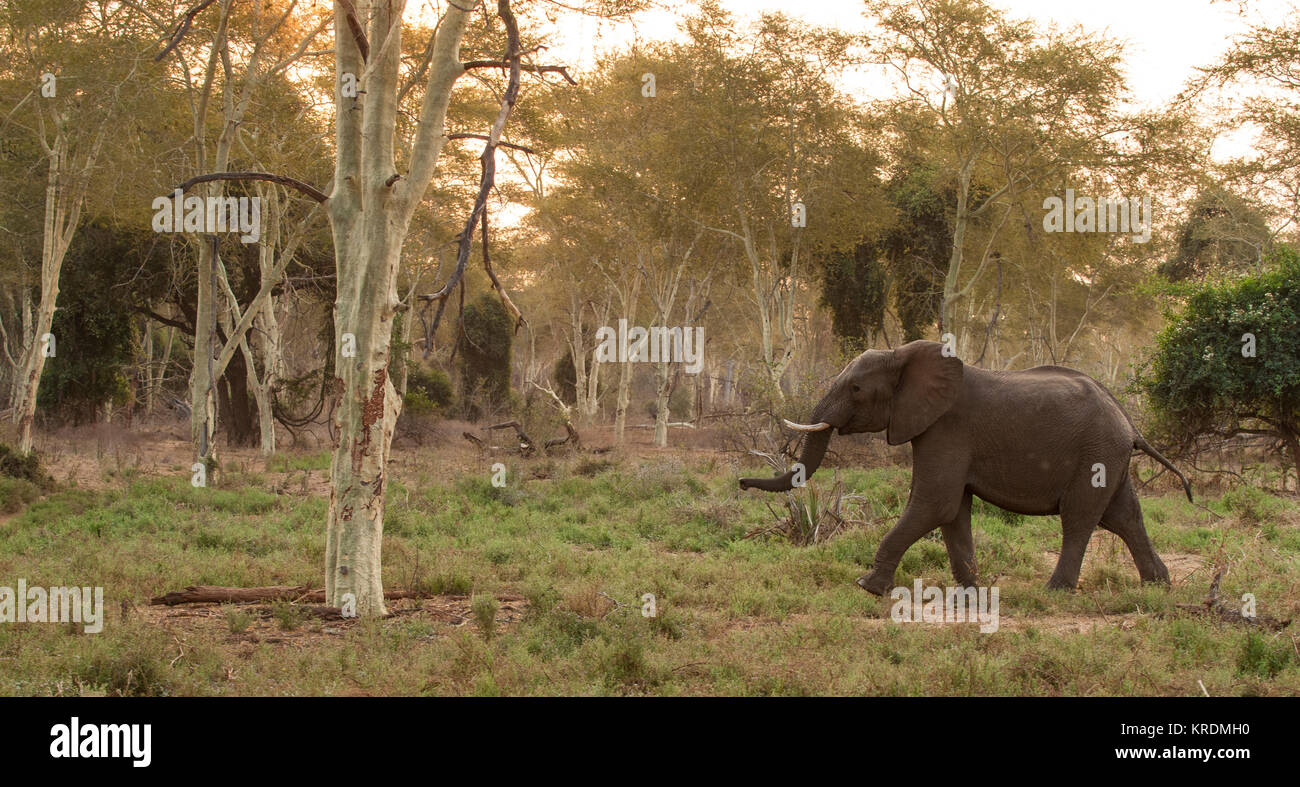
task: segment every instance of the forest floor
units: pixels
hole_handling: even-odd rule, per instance
[[[40,447],[57,485],[47,493],[21,481],[0,478],[0,586],[103,586],[104,631],[87,635],[78,624],[0,623],[0,695],[1288,695],[1300,695],[1300,508],[1295,495],[1242,485],[1190,502],[1170,488],[1141,493],[1149,533],[1173,577],[1173,587],[1142,586],[1122,542],[1107,532],[1094,534],[1076,593],[1044,590],[1062,540],[1056,517],[1016,517],[977,503],[974,525],[981,582],[999,587],[999,629],[982,634],[977,624],[891,622],[892,600],[868,595],[853,585],[906,501],[910,471],[904,466],[826,468],[813,481],[824,495],[837,477],[856,498],[846,505],[852,526],[824,543],[799,547],[776,535],[753,535],[771,525],[780,497],[737,489],[737,476],[769,474],[755,461],[702,446],[653,450],[644,431],[627,452],[526,458],[480,453],[450,429],[396,446],[387,493],[384,562],[386,588],[422,591],[431,597],[390,602],[391,617],[380,620],[321,620],[292,603],[154,606],[150,598],[191,585],[321,587],[329,453],[303,446],[264,461],[254,450],[227,451],[208,488],[193,487],[182,427],[148,431],[82,430],[47,436]],[[895,578],[899,586],[952,584],[946,553],[937,531],[908,550]],[[1221,569],[1220,597],[1231,607],[1253,593],[1259,614],[1297,622],[1279,631],[1224,621],[1179,605],[1199,605]],[[506,464],[506,486],[491,485],[491,464]],[[655,596],[656,616],[641,615],[646,593]]]

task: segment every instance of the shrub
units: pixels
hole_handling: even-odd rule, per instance
[[[112,696],[165,696],[173,693],[164,675],[159,655],[144,648],[137,648],[118,652],[112,651],[99,653],[76,667],[73,672],[74,679],[89,686],[102,687]]]
[[[40,497],[40,489],[34,484],[24,479],[0,477],[0,513],[8,514],[17,512]]]
[[[1292,645],[1289,639],[1274,639],[1256,632],[1249,632],[1243,645],[1238,660],[1238,673],[1243,674],[1251,674],[1266,678],[1272,678],[1288,666],[1293,657]]]
[[[237,634],[244,632],[252,622],[253,618],[248,612],[233,605],[225,610],[225,617],[230,633]]]
[[[462,401],[466,409],[466,416],[473,420],[509,402],[513,325],[511,318],[497,298],[490,293],[484,293],[464,308],[463,333],[458,344],[462,382]]]
[[[557,362],[553,370],[553,375],[557,393],[565,404],[572,405],[576,402],[577,397],[576,390],[576,370],[571,350],[568,350]]]
[[[431,415],[445,413],[454,405],[455,398],[450,379],[444,372],[438,369],[412,365],[408,372],[407,391],[403,401],[403,412],[413,415]]]
[[[302,621],[302,617],[301,610],[288,601],[280,600],[273,605],[272,612],[274,618],[276,619],[280,629],[284,631],[291,631],[297,629]]]
[[[47,490],[53,485],[53,480],[41,466],[35,451],[23,455],[4,444],[0,444],[0,475],[27,481]]]
[[[1171,315],[1167,328],[1157,337],[1155,353],[1145,364],[1133,386],[1147,395],[1164,430],[1186,442],[1203,435],[1243,431],[1271,435],[1283,441],[1300,473],[1300,341],[1300,253],[1282,245],[1268,258],[1267,269],[1261,274],[1225,284],[1209,284],[1192,291],[1182,314]]]
[[[495,597],[489,594],[475,595],[471,603],[471,612],[478,628],[485,640],[491,640],[495,633],[495,621],[498,603]]]

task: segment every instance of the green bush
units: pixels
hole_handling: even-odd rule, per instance
[[[407,391],[403,401],[403,412],[415,415],[425,415],[446,413],[453,405],[455,398],[451,382],[447,375],[439,369],[412,365],[408,372]]]
[[[119,282],[132,281],[132,288],[149,289],[155,272],[147,250],[156,245],[136,232],[119,230],[93,222],[77,230],[60,272],[58,306],[49,329],[55,340],[53,355],[46,360],[40,384],[37,406],[43,414],[76,422],[97,419],[106,400],[120,407],[130,400],[128,381],[122,370],[132,361],[135,338],[133,299],[137,293],[125,294]]]
[[[24,479],[4,477],[0,476],[0,514],[9,514],[17,512],[40,497],[40,490],[38,486]]]
[[[109,649],[74,667],[72,677],[77,681],[91,687],[102,687],[111,696],[167,696],[173,693],[158,653],[149,648],[129,646],[121,650]]]
[[[977,515],[982,515],[998,519],[1009,525],[1020,525],[1026,519],[1024,515],[1009,511],[987,502],[977,497],[972,498],[972,512]]]
[[[1170,316],[1167,328],[1157,337],[1155,353],[1145,364],[1133,387],[1147,395],[1163,432],[1183,441],[1248,427],[1281,439],[1300,473],[1300,329],[1300,253],[1282,245],[1268,258],[1265,272],[1233,282],[1207,285],[1192,290],[1182,313]]]
[[[1279,509],[1278,501],[1261,490],[1248,486],[1238,486],[1225,493],[1221,499],[1225,507],[1237,515],[1244,524],[1258,524],[1264,521],[1272,514],[1276,513]]]
[[[514,332],[513,322],[498,298],[490,293],[484,293],[465,307],[462,334],[458,344],[458,352],[462,382],[462,403],[467,417],[473,420],[510,403],[510,383],[512,344]]]
[[[495,619],[499,604],[495,597],[489,594],[480,594],[473,597],[471,604],[471,612],[481,634],[485,640],[491,640],[495,634]]]
[[[690,392],[688,386],[680,383],[670,394],[668,403],[669,415],[669,420],[683,420],[689,417],[690,403]],[[657,417],[658,410],[657,401],[651,398],[646,404],[646,411],[649,418],[653,419]]]
[[[565,404],[572,405],[576,402],[577,397],[576,388],[576,369],[571,349],[558,360],[553,370],[553,376],[557,393]]]
[[[52,488],[53,480],[41,466],[38,457],[34,451],[24,455],[4,444],[0,444],[0,476],[23,480],[34,484],[43,489]]]
[[[1256,675],[1267,679],[1275,676],[1289,665],[1293,658],[1292,644],[1289,638],[1272,638],[1256,632],[1249,632],[1243,645],[1238,660],[1238,670],[1240,674]]]

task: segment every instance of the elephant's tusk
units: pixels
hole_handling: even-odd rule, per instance
[[[816,424],[809,425],[799,424],[783,419],[784,424],[789,428],[795,431],[804,432],[816,432],[831,428],[831,425],[825,422],[820,422]]]

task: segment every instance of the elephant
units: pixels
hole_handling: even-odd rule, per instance
[[[1098,525],[1123,539],[1144,582],[1169,583],[1169,574],[1146,533],[1139,502],[1127,470],[1134,448],[1145,453],[1175,473],[1192,501],[1192,489],[1185,476],[1142,437],[1121,405],[1105,387],[1084,373],[1060,366],[1042,366],[1020,371],[994,371],[967,365],[934,341],[912,341],[891,351],[867,350],[846,366],[814,408],[808,425],[785,422],[789,428],[807,433],[798,466],[774,478],[741,478],[741,489],[790,491],[798,471],[810,478],[822,462],[833,430],[846,434],[885,431],[889,445],[912,444],[913,470],[909,499],[897,523],[881,540],[870,572],[856,580],[860,588],[882,596],[893,586],[896,568],[906,550],[927,533],[940,528],[955,579],[962,586],[975,587],[977,575],[970,513],[973,495],[1016,514],[1060,515],[1063,533],[1062,551],[1047,588],[1074,590],[1090,536]]]

